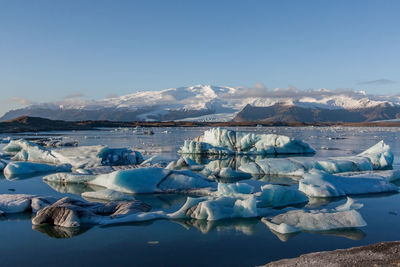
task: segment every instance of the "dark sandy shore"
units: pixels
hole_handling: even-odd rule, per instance
[[[296,258],[284,259],[264,265],[269,267],[276,266],[321,266],[327,267],[340,266],[400,266],[400,241],[394,242],[383,242],[365,246],[346,249],[340,249],[332,251],[316,252],[302,255]]]

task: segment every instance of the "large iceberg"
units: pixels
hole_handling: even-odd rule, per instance
[[[96,176],[80,174],[76,174],[60,173],[43,177],[45,181],[65,183],[75,183],[96,185],[117,191],[128,193],[146,193],[169,192],[182,192],[189,191],[193,189],[212,187],[215,187],[215,183],[211,182],[202,175],[186,170],[178,171],[155,167],[149,167],[145,168],[140,168],[115,171],[107,174],[103,174]]]
[[[273,134],[262,134],[239,132],[218,128],[212,128],[212,129],[205,131],[203,135],[193,140],[186,140],[180,151],[181,154],[259,154],[263,155],[270,154],[312,154],[316,151],[307,144],[300,140],[286,136]]]
[[[345,204],[334,209],[330,210],[322,209],[324,210],[308,210],[298,209],[290,210],[284,213],[269,219],[267,218],[262,218],[262,221],[273,231],[283,234],[287,234],[302,231],[323,231],[337,229],[361,227],[366,226],[366,223],[359,212],[355,209],[361,208],[363,204],[358,204],[349,198]]]
[[[314,170],[304,175],[304,178],[299,181],[299,190],[312,197],[335,197],[356,194],[378,193],[385,192],[393,192],[398,191],[398,187],[395,185],[389,182],[384,178],[374,178],[347,176],[349,177],[328,174],[321,171]]]
[[[394,157],[390,147],[382,141],[363,152],[355,156],[341,157],[317,158],[304,157],[286,158],[273,158],[257,159],[253,162],[241,165],[238,169],[244,172],[260,175],[277,175],[302,176],[310,170],[315,169],[324,171],[328,173],[353,172],[390,169],[392,166]]]
[[[110,147],[100,145],[96,146],[88,146],[54,149],[46,149],[34,143],[21,139],[19,140],[13,140],[3,148],[3,151],[13,155],[12,160],[19,161],[26,161],[53,164],[71,164],[73,168],[77,169],[80,168],[90,168],[105,165],[115,165],[140,164],[143,160],[142,156],[139,152],[124,148],[108,148]]]
[[[56,165],[39,163],[29,162],[11,162],[7,164],[7,165],[4,169],[4,175],[6,178],[10,178],[20,176],[30,176],[41,173],[56,172],[67,172],[71,171],[71,165],[69,164],[64,164]]]

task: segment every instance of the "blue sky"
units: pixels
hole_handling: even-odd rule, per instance
[[[69,95],[81,95],[88,99],[97,99],[112,95],[122,95],[141,90],[157,90],[174,87],[202,84],[237,86],[251,86],[258,82],[269,88],[294,86],[301,89],[335,88],[351,88],[375,94],[400,94],[400,1],[393,0],[357,1],[348,0],[322,1],[303,0],[247,1],[183,1],[114,1],[86,0],[12,1],[0,0],[0,87],[1,93],[0,114],[33,101],[40,102],[60,100]]]

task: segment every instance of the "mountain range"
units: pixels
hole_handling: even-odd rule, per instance
[[[269,90],[262,87],[255,88],[200,85],[196,86],[173,88],[157,91],[144,91],[118,97],[114,97],[97,100],[69,99],[57,102],[35,104],[21,109],[12,110],[6,113],[0,120],[9,120],[21,116],[31,116],[59,120],[75,121],[82,120],[137,121],[175,121],[179,120],[194,121],[255,121],[310,122],[360,122],[382,120],[392,120],[400,118],[400,96],[385,96],[369,95],[362,91],[321,89],[317,90],[299,90],[295,88]]]

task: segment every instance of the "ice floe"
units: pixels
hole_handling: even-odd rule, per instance
[[[110,148],[106,146],[88,146],[54,149],[46,149],[32,142],[21,139],[19,140],[13,140],[3,148],[3,151],[13,155],[12,160],[19,161],[26,161],[42,163],[57,164],[71,164],[73,168],[88,168],[106,165],[115,165],[140,164],[143,160],[142,156],[139,152],[124,148]]]
[[[9,178],[21,176],[30,176],[41,173],[56,172],[67,172],[71,171],[71,166],[70,164],[66,164],[56,165],[40,163],[28,162],[9,162],[3,171],[6,178]]]
[[[287,234],[302,231],[323,231],[337,229],[361,227],[366,226],[366,223],[359,212],[356,211],[363,205],[355,203],[352,199],[348,198],[346,204],[330,210],[325,209],[319,210],[315,210],[293,209],[286,212],[270,218],[262,218],[262,221],[273,231],[283,234]]]
[[[193,140],[186,140],[180,151],[181,154],[263,154],[312,154],[316,152],[307,144],[300,140],[286,136],[273,134],[262,134],[239,132],[218,128],[212,128],[212,129],[205,131],[203,135]]]
[[[305,177],[299,181],[299,190],[312,197],[335,197],[356,194],[365,194],[372,193],[391,192],[398,191],[398,187],[383,178],[373,178],[349,176],[349,177],[334,175],[326,173],[322,171],[313,170],[303,176]]]
[[[308,171],[312,169],[316,169],[324,171],[328,173],[353,172],[377,170],[383,170],[391,168],[393,163],[393,154],[388,145],[387,145],[382,141],[372,147],[361,153],[355,156],[322,158],[301,157],[285,158],[271,158],[257,159],[253,162],[242,164],[239,168],[241,171],[253,174],[264,175],[278,175],[303,176]]]
[[[169,192],[182,192],[193,189],[211,187],[215,187],[214,183],[210,181],[200,174],[197,174],[189,170],[184,170],[178,171],[155,167],[143,167],[145,168],[140,168],[116,171],[106,174],[95,176],[80,174],[75,174],[61,173],[45,176],[44,180],[53,182],[58,181],[61,183],[84,183],[101,186],[110,189],[126,193],[146,193]]]

